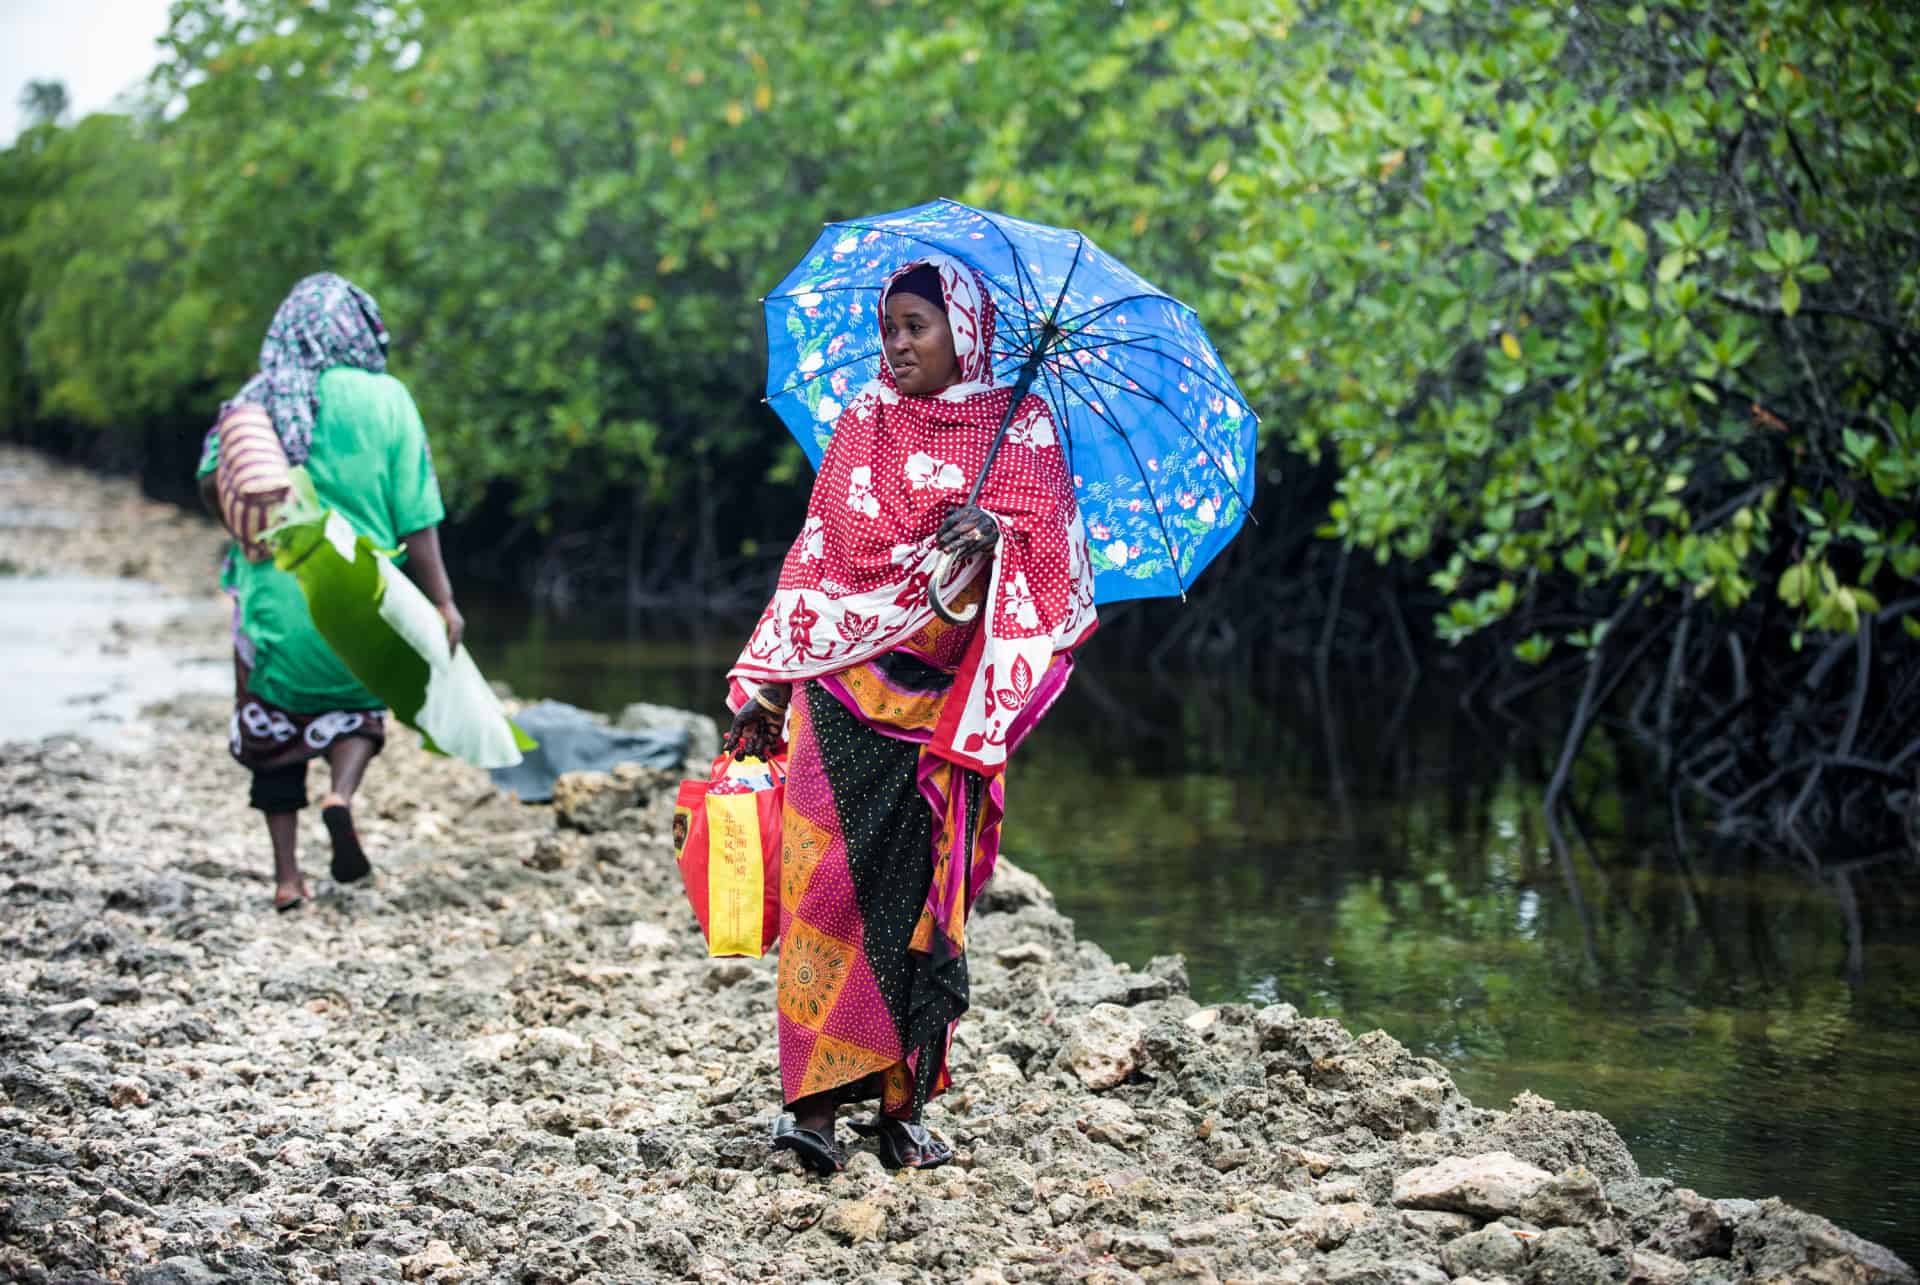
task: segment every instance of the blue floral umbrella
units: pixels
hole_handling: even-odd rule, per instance
[[[1078,232],[1032,223],[942,199],[912,208],[829,224],[800,264],[764,300],[769,347],[768,398],[817,468],[843,405],[878,373],[881,345],[875,322],[880,291],[895,268],[937,252],[962,260],[983,274],[999,308],[994,375],[1016,389],[1013,406],[1030,386],[1046,398],[1063,435],[1085,523],[1099,603],[1183,593],[1238,531],[1250,506],[1257,420],[1192,310],[1156,288]]]

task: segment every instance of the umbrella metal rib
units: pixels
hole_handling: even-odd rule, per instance
[[[975,503],[1019,405],[1042,365],[1047,350],[1060,342],[1062,335],[1056,324],[1059,309],[1066,296],[1087,244],[1084,235],[1076,233],[1077,238],[1075,254],[1050,314],[1041,329],[1039,342],[1023,362],[1002,422],[990,447],[985,464],[971,491],[967,502],[969,506]],[[1015,262],[1018,269],[1019,259],[1015,251]],[[1010,251],[1012,247],[1011,239],[1007,238]],[[1062,432],[1066,431],[1063,421]]]
[[[1125,445],[1144,479],[1148,472],[1132,442],[1131,438],[1105,410],[1097,400],[1098,395],[1095,391],[1093,400],[1083,397],[1083,403],[1097,416],[1103,420]],[[1179,591],[1184,599],[1186,592],[1185,584],[1175,543],[1166,527],[1164,516],[1156,502],[1154,509],[1156,521],[1160,528],[1164,544],[1170,559]],[[1064,387],[1066,371],[1056,371]]]
[[[818,294],[863,291],[878,293],[880,287],[864,284],[816,286],[808,289],[792,291],[762,296],[760,303],[792,299],[808,294]]]
[[[1219,462],[1215,448],[1206,443],[1164,399],[1141,386],[1128,387],[1078,369],[1083,378],[1150,401],[1159,406],[1206,455],[1209,462],[1218,471],[1255,525],[1260,525],[1252,514],[1249,501],[1240,494],[1241,484],[1233,480]],[[1082,353],[1092,353],[1095,359],[1117,374],[1124,374],[1111,362],[1099,355],[1098,349],[1113,346],[1132,346],[1146,342],[1142,339],[1068,347],[1064,341],[1054,346],[1052,353],[1056,363],[1062,358]],[[1063,408],[1056,405],[1062,430],[1068,434],[1071,446],[1071,435],[1068,420]],[[1024,353],[1017,349],[1001,349],[1003,355],[1025,357]],[[1251,409],[1235,396],[1234,403],[1252,415]],[[1202,375],[1210,385],[1219,390],[1220,386],[1209,377]],[[1172,355],[1149,349],[1170,359]],[[1055,363],[1049,363],[1049,369],[1055,369]]]
[[[1006,229],[985,212],[972,209],[948,198],[941,197],[940,202],[967,211],[992,227],[1000,236],[1007,249],[1015,270],[1016,282],[1024,282],[1034,287],[1034,299],[1038,302],[1040,295],[1038,284],[1026,271],[1019,251]],[[1017,296],[1021,307],[1021,322],[1025,325],[1034,306],[1028,304],[1023,284]],[[1030,342],[1032,334],[1030,326],[1026,332]]]
[[[1074,257],[1065,276],[1046,324],[1047,330],[1056,330],[1060,309],[1066,298],[1084,253],[1087,241],[1083,234],[1076,233],[1077,240]]]
[[[1248,498],[1240,494],[1241,486],[1226,471],[1216,457],[1216,453],[1174,409],[1156,393],[1141,387],[1126,387],[1106,378],[1093,375],[1078,366],[1075,371],[1090,382],[1096,382],[1124,393],[1148,400],[1159,406],[1194,442],[1206,455],[1209,461],[1219,473],[1250,518],[1258,525],[1257,519],[1253,519]],[[1095,352],[1094,358],[1116,374],[1123,374],[1119,369]]]
[[[1103,315],[1129,303],[1144,300],[1155,300],[1173,305],[1197,316],[1197,312],[1191,306],[1172,296],[1156,291],[1135,293],[1099,303],[1077,314],[1071,316],[1061,323],[1064,329],[1078,329]]]
[[[774,399],[796,390],[843,367],[879,356],[880,352],[876,350],[864,352],[823,367],[811,373],[806,377],[762,398],[762,402],[770,402]]]
[[[1074,437],[1072,425],[1066,409],[1064,384],[1056,395],[1047,382],[1043,379],[1040,383],[1043,398],[1047,401],[1054,414],[1058,432],[1065,438],[1069,476],[1076,471],[1074,462],[1077,445]]]
[[[1154,342],[1180,342],[1173,337],[1154,333],[1124,338],[1104,338],[1096,342],[1058,348],[1059,355],[1066,356],[1118,347],[1138,347],[1170,361],[1179,360],[1175,353],[1147,346]],[[1181,368],[1204,382],[1245,411],[1258,422],[1259,417],[1237,392],[1225,386],[1209,372],[1202,368],[1181,361]]]
[[[943,256],[956,257],[948,247],[920,236],[893,228],[858,222],[845,222],[828,225],[832,227],[868,231],[898,237],[926,247]],[[1010,290],[1005,283],[984,269],[979,269],[983,278],[1011,300],[1017,301],[1023,310],[1026,306],[1024,296],[1017,290]],[[1015,266],[1017,272],[1020,266],[1016,255]]]

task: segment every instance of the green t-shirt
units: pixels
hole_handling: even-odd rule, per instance
[[[397,548],[403,536],[440,524],[445,515],[421,417],[405,386],[393,377],[340,366],[324,373],[317,385],[318,410],[306,466],[321,500],[379,548]],[[374,709],[382,704],[347,671],[315,628],[298,581],[269,562],[249,562],[234,549],[223,582],[239,595],[241,628],[256,652],[248,689],[265,700],[295,713]],[[217,465],[217,441],[199,466],[202,477]]]

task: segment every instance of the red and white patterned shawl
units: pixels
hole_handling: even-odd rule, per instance
[[[840,413],[819,470],[802,532],[787,555],[776,591],[730,674],[730,706],[737,711],[759,682],[788,682],[830,674],[875,657],[909,639],[934,616],[925,592],[939,558],[933,539],[944,517],[964,503],[1013,393],[991,382],[996,309],[983,280],[969,266],[941,255],[899,268],[887,285],[925,261],[938,269],[960,368],[960,382],[925,398],[900,394],[887,361]],[[1044,398],[1029,394],[1020,406],[978,503],[999,521],[1000,539],[992,553],[956,566],[943,592],[948,599],[982,573],[990,578],[981,618],[932,749],[962,766],[992,774],[1005,765],[1007,736],[1053,657],[1083,642],[1096,626],[1091,567],[1065,451]],[[884,335],[885,290],[876,320]]]

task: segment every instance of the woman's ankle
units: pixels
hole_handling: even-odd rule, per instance
[[[797,1126],[819,1132],[824,1132],[833,1126],[837,1113],[837,1104],[831,1101],[821,1101],[818,1096],[794,1102],[788,1108]]]

